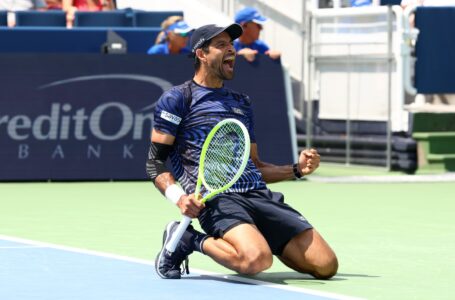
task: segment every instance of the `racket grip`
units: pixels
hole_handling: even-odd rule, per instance
[[[191,221],[191,218],[187,216],[184,216],[181,221],[179,225],[172,235],[171,240],[166,245],[166,250],[172,253],[174,252],[178,243],[189,225]]]

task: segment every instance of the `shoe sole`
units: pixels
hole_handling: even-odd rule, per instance
[[[165,246],[170,239],[172,235],[170,234],[171,230],[174,225],[179,223],[175,221],[173,221],[167,224],[165,232],[163,234],[163,238],[161,251],[158,254],[155,260],[155,268],[156,272],[161,278],[166,279],[175,279],[173,278],[169,278],[161,274],[159,270],[159,262],[161,257],[164,253],[164,251],[168,251],[165,248]]]

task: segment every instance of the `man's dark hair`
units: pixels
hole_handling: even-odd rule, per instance
[[[200,69],[201,63],[197,56],[194,53],[194,68],[196,72]],[[203,52],[208,53],[209,50],[210,40],[206,42],[200,48]]]

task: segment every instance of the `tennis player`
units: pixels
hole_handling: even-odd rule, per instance
[[[284,202],[283,195],[267,189],[266,183],[288,180],[311,174],[319,165],[320,157],[315,149],[301,151],[298,162],[293,165],[278,166],[263,162],[259,158],[254,132],[254,121],[249,97],[226,88],[222,83],[233,78],[236,53],[232,42],[242,34],[242,27],[235,23],[224,28],[211,25],[203,26],[194,31],[190,43],[195,69],[193,80],[175,87],[163,93],[156,106],[150,148],[146,165],[148,174],[160,192],[180,209],[181,213],[192,218],[198,218],[202,228],[207,234],[199,232],[189,226],[173,253],[168,252],[165,247],[179,223],[174,221],[167,224],[163,238],[163,247],[156,257],[156,271],[160,277],[168,279],[180,279],[183,273],[188,271],[188,257],[194,250],[209,256],[220,264],[241,274],[255,274],[270,268],[274,254],[285,264],[296,271],[310,274],[319,279],[328,279],[336,273],[338,266],[336,255],[323,238],[303,216]],[[226,118],[236,118],[248,128],[251,141],[251,156],[243,175],[227,192],[218,195],[203,205],[194,194],[198,171],[199,155],[206,136],[219,121]],[[170,158],[173,174],[164,164]],[[180,186],[175,182],[177,177]]]

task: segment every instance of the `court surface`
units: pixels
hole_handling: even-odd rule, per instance
[[[294,272],[275,259],[272,268],[255,276],[241,277],[199,253],[192,254],[190,258],[191,278],[175,281],[161,280],[156,277],[152,263],[161,246],[163,229],[170,220],[180,220],[180,213],[157,192],[150,182],[0,183],[0,235],[4,236],[0,243],[0,299],[98,299],[245,299],[316,299],[313,297],[332,295],[370,299],[452,299],[455,294],[455,181],[424,181],[414,182],[395,174],[396,180],[379,177],[377,181],[351,177],[346,181],[347,175],[389,176],[383,171],[360,170],[348,173],[344,171],[328,172],[323,165],[316,175],[328,178],[340,177],[340,180],[321,180],[293,181],[270,185],[270,189],[284,193],[287,203],[302,212],[328,242],[337,254],[340,264],[339,272],[331,281],[317,280],[307,275]],[[262,282],[280,286],[268,286]],[[245,291],[247,296],[240,296]]]
[[[223,300],[246,299],[252,295],[261,299],[278,299],[282,300],[301,299],[315,300],[338,299],[354,299],[320,292],[293,288],[242,278],[236,278],[213,274],[193,272],[179,281],[161,279],[155,274],[153,264],[148,261],[48,244],[0,236],[0,281],[2,285],[0,292],[0,299],[44,300],[63,299],[105,300],[118,299],[218,299]]]

